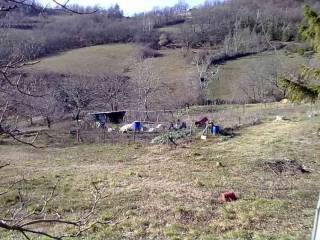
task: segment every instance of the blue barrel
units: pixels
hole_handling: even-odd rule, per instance
[[[218,135],[220,130],[220,127],[216,125],[214,126],[212,126],[211,131],[212,135]]]
[[[141,122],[137,121],[136,121],[132,123],[132,127],[133,131],[141,131],[142,126]]]

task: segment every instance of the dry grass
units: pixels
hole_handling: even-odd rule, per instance
[[[168,26],[160,28],[159,29],[160,33],[161,32],[172,34],[179,34],[181,32],[181,28],[182,28],[184,24],[175,24],[177,25]]]
[[[41,150],[35,150],[24,146],[4,145],[0,146],[2,161],[12,163],[0,177],[1,186],[14,177],[24,175],[31,179],[32,196],[37,199],[48,189],[58,176],[63,180],[59,188],[60,195],[52,208],[56,207],[67,216],[77,213],[87,206],[88,196],[85,190],[92,181],[98,181],[107,187],[108,198],[101,203],[98,214],[100,218],[112,221],[110,225],[96,228],[88,233],[87,239],[270,239],[306,239],[310,235],[318,191],[320,172],[320,139],[316,132],[319,127],[319,117],[309,119],[302,117],[298,119],[280,122],[266,121],[259,125],[240,130],[237,136],[226,141],[222,138],[213,138],[206,141],[197,140],[191,144],[185,144],[173,150],[165,146],[125,145],[85,145],[60,148],[51,147]],[[265,167],[262,163],[279,159],[289,159],[305,165],[312,172],[308,174],[281,175]],[[215,201],[218,194],[225,190],[234,190],[239,198],[235,203],[219,204]],[[7,203],[14,204],[14,192],[6,198],[1,199],[1,208]],[[217,162],[221,162],[223,167],[217,167]]]
[[[138,65],[136,57],[140,46],[133,44],[109,44],[78,49],[65,52],[49,57],[41,59],[40,63],[30,68],[35,71],[65,73],[70,74],[99,76],[100,75],[112,73],[124,73],[134,79],[138,73],[137,67]],[[209,82],[208,97],[212,99],[237,100],[243,100],[245,94],[239,90],[239,82],[251,82],[255,80],[250,76],[253,72],[266,71],[265,68],[277,66],[280,72],[294,72],[299,66],[307,60],[296,54],[287,55],[282,49],[276,57],[273,52],[267,52],[244,58],[228,62],[221,66],[219,79]],[[197,91],[198,85],[197,71],[195,66],[188,64],[186,60],[179,49],[169,49],[159,51],[164,56],[146,60],[152,62],[154,72],[161,82],[169,85],[169,90],[168,92],[172,99],[166,102],[174,102],[177,104],[182,104],[195,101],[194,97],[187,93],[193,92]],[[281,65],[284,61],[287,65]],[[177,26],[172,26],[171,28],[177,28]],[[262,65],[260,69],[258,64]]]
[[[39,71],[43,71],[63,73],[67,73],[83,75],[99,75],[105,73],[122,73],[124,69],[130,67],[133,62],[133,56],[137,50],[137,46],[130,44],[112,44],[108,45],[105,45],[89,47],[73,50],[61,53],[55,56],[45,58],[41,59],[40,63],[32,67],[33,70]]]
[[[98,75],[104,73],[114,72],[115,73],[121,73],[125,70],[128,70],[130,76],[135,76],[135,69],[137,62],[136,57],[139,46],[132,44],[111,44],[107,45],[103,45],[84,48],[69,51],[50,57],[41,59],[39,64],[34,65],[32,69],[39,71],[44,71],[64,73]],[[152,60],[154,67],[155,73],[160,76],[161,79],[170,81],[171,82],[178,80],[178,84],[184,81],[190,74],[190,71],[194,69],[187,64],[179,50],[161,50],[160,52],[164,56],[153,59]]]
[[[210,83],[209,96],[214,99],[221,99],[228,100],[233,99],[237,100],[242,98],[243,92],[239,92],[239,83],[243,82],[248,84],[248,82],[254,83],[255,79],[251,79],[254,77],[254,71],[259,73],[268,67],[270,72],[274,71],[274,68],[278,68],[278,72],[288,72],[292,73],[299,69],[299,65],[306,63],[307,60],[297,54],[287,54],[281,49],[276,56],[273,52],[266,52],[251,56],[241,58],[236,60],[230,61],[221,66],[220,74],[219,75],[219,79],[214,81]],[[268,72],[265,72],[266,76],[268,76]],[[250,74],[252,75],[250,78]]]
[[[320,104],[300,104],[300,105],[288,103],[289,104],[285,104],[278,102],[273,103],[263,104],[247,104],[219,105],[197,106],[192,107],[188,110],[180,111],[177,115],[189,123],[194,123],[195,121],[199,121],[202,117],[207,117],[212,120],[217,124],[221,125],[226,128],[236,128],[240,126],[244,126],[258,124],[262,121],[272,121],[276,119],[276,116],[282,116],[289,119],[294,120],[301,120],[306,118],[309,114],[313,112],[320,113]]]
[[[188,64],[182,55],[181,50],[178,49],[174,50],[164,50],[158,51],[164,56],[145,60],[151,62],[152,70],[161,83],[163,83],[167,85],[169,89],[165,93],[167,97],[162,94],[160,97],[160,101],[167,103],[169,109],[172,109],[171,103],[179,104],[182,105],[193,100],[192,92],[196,92],[198,82],[197,73],[196,67],[192,65]],[[137,72],[137,68],[133,68],[129,75],[134,79],[139,73]],[[138,64],[144,64],[143,62]]]
[[[133,79],[135,79],[139,73],[139,63],[136,58],[138,52],[141,46],[133,44],[112,44],[108,45],[95,46],[68,51],[51,57],[41,59],[41,62],[33,66],[30,70],[44,72],[53,72],[69,74],[86,75],[99,76],[112,73],[123,74],[127,75]],[[193,100],[191,94],[184,94],[194,91],[197,87],[198,81],[195,66],[188,64],[182,55],[181,51],[179,49],[175,50],[163,50],[159,51],[162,56],[152,59],[148,59],[145,61],[151,61],[152,70],[161,83],[168,85],[168,89],[165,94],[171,99],[166,98],[165,102],[170,103],[174,102],[175,105],[184,104]],[[166,106],[172,108],[171,104],[167,104],[171,106]],[[162,102],[164,101],[162,93]],[[163,102],[162,106],[166,105]]]

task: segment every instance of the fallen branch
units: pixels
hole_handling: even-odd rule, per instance
[[[1,169],[10,165],[11,164],[7,163],[3,165],[0,165],[0,169]]]
[[[32,142],[28,142],[20,139],[16,137],[17,136],[13,133],[9,131],[8,131],[4,132],[4,133],[9,135],[11,138],[20,143],[23,144],[31,146],[31,147],[39,149],[44,148],[43,146],[38,146],[34,144],[34,142],[38,136],[38,132],[37,134],[35,138],[34,138]]]

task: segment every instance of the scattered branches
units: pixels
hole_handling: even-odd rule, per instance
[[[17,180],[12,183],[2,192],[0,192],[0,196],[2,196],[10,192],[11,190],[12,192],[13,187],[25,180],[23,177],[22,179],[18,180]],[[10,166],[10,164],[8,163],[0,167],[0,171],[3,168],[8,167],[6,166]]]
[[[62,3],[56,0],[52,0],[52,1],[63,9],[67,11],[68,12],[74,13],[77,14],[92,14],[97,12],[97,10],[92,11],[87,13],[85,12],[81,12],[74,10],[69,7],[68,8],[68,4],[70,0],[68,0],[64,3]]]
[[[0,169],[1,169],[10,165],[9,163],[5,163],[7,164],[0,165]],[[0,193],[0,195],[1,195],[1,194]]]
[[[54,185],[48,195],[42,199],[42,203],[37,206],[33,211],[29,211],[30,205],[30,200],[18,189],[19,202],[20,207],[9,210],[11,217],[7,219],[0,219],[0,228],[10,231],[16,231],[21,233],[26,239],[30,239],[29,234],[33,234],[47,237],[51,239],[61,240],[61,239],[80,236],[97,224],[103,224],[103,222],[94,219],[98,203],[104,198],[103,194],[104,188],[99,187],[97,184],[92,184],[92,191],[91,189],[92,201],[91,206],[88,211],[81,216],[76,220],[68,220],[63,218],[57,213],[55,217],[49,218],[47,215],[48,206],[57,195],[58,190],[57,190],[60,180],[58,180]],[[44,224],[69,226],[73,228],[75,233],[57,236],[37,228]],[[3,194],[7,194],[18,182],[14,182]]]
[[[21,6],[30,7],[40,13],[41,13],[45,12],[47,8],[46,6],[42,6],[38,4],[37,5],[34,1],[22,0],[5,0],[5,2],[9,5],[4,6],[0,6],[0,12],[7,12],[12,11],[20,7]],[[53,4],[54,3],[62,9],[55,9],[56,11],[58,10],[62,10],[70,13],[79,14],[92,14],[97,12],[97,10],[96,10],[89,12],[80,12],[75,10],[68,6],[70,0],[67,0],[67,1],[63,3],[57,0],[52,0]]]
[[[6,206],[3,212],[4,217],[0,217],[0,229],[9,231],[20,232],[23,237],[30,240],[30,235],[37,235],[46,237],[52,239],[60,239],[79,236],[99,222],[94,220],[94,217],[98,203],[103,198],[102,193],[102,189],[95,184],[93,184],[92,196],[93,200],[89,210],[84,212],[77,220],[69,220],[65,219],[59,214],[49,216],[51,211],[47,210],[50,204],[57,195],[57,190],[60,180],[56,182],[49,193],[43,197],[40,204],[33,200],[28,198],[27,194],[31,194],[27,187],[19,184],[27,181],[23,178],[12,183],[0,193],[0,196],[4,196],[12,192],[16,192],[16,203],[10,206]],[[26,66],[34,65],[39,62],[28,62],[24,57],[15,57],[13,61],[8,57],[0,61],[0,79],[1,93],[4,97],[1,102],[0,115],[0,135],[7,135],[16,141],[33,147],[40,148],[34,144],[40,133],[37,133],[31,142],[27,142],[17,137],[21,132],[17,130],[18,120],[13,116],[18,112],[15,105],[17,96],[23,96],[25,99],[29,97],[36,98],[41,98],[46,95],[40,94],[33,84],[23,82],[23,75],[18,71]],[[40,13],[44,12],[46,8],[36,4],[34,1],[24,0],[4,0],[0,6],[0,12],[9,12],[21,7],[30,7]],[[70,226],[75,228],[75,233],[70,235],[56,236],[42,229],[42,225],[53,225],[59,225]],[[62,10],[68,12],[78,14],[90,14],[98,11],[97,10],[90,12],[79,12],[73,9],[68,6],[69,0],[63,3],[57,0],[52,0],[58,7],[54,11]],[[6,168],[10,164],[1,164],[0,169]],[[33,208],[35,202],[37,206]],[[23,191],[27,192],[24,195]]]
[[[13,70],[15,71],[24,67],[27,66],[35,65],[35,64],[39,63],[39,61],[31,62],[24,62],[23,59],[17,59],[17,60],[9,62],[9,63],[2,65],[0,65],[0,74],[2,75],[2,79],[4,79],[10,86],[15,88],[21,94],[33,97],[41,97],[44,95],[38,95],[33,93],[29,90],[30,91],[26,91],[22,89],[21,84],[22,74],[21,76],[20,74],[14,83],[13,79],[10,79],[10,69],[11,71]]]
[[[37,133],[33,140],[30,142],[25,141],[17,137],[16,134],[15,135],[12,131],[8,131],[4,133],[7,134],[13,139],[18,142],[22,144],[28,145],[34,148],[43,148],[43,147],[35,145],[35,142],[37,138],[39,135],[39,133]]]

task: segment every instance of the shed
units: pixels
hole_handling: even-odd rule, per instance
[[[123,122],[124,117],[126,113],[126,111],[113,111],[109,112],[96,112],[90,113],[87,115],[93,116],[95,121],[100,123],[101,126],[103,126],[108,122],[116,124],[119,124]]]

